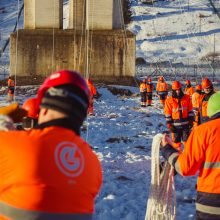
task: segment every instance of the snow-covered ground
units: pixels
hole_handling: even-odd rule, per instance
[[[86,139],[94,148],[102,163],[103,169],[104,180],[102,189],[96,203],[96,212],[94,218],[96,220],[110,220],[114,219],[127,220],[143,220],[145,215],[147,198],[148,198],[151,174],[151,149],[152,139],[155,134],[160,133],[166,129],[165,124],[165,120],[162,109],[156,96],[155,98],[154,105],[145,109],[139,107],[141,97],[137,97],[138,89],[129,87],[123,87],[132,91],[137,95],[127,96],[114,95],[104,87],[97,90],[102,94],[101,98],[95,102],[96,116],[88,118],[87,125],[87,130],[82,134]],[[195,177],[184,178],[176,175],[177,209],[177,220],[194,219],[195,203],[191,203],[195,196]]]
[[[193,0],[159,1],[153,5],[142,4],[141,1],[132,0],[132,6],[133,22],[129,25],[129,29],[136,34],[137,46],[137,57],[144,57],[148,63],[152,63],[166,61],[173,63],[178,62],[182,62],[186,64],[201,64],[201,58],[206,56],[210,53],[220,51],[220,21],[217,15],[213,13],[213,10],[208,1],[202,0]],[[214,38],[215,40],[215,46],[214,43]]]

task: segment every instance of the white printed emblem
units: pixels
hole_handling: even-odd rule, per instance
[[[75,177],[79,176],[82,172],[84,168],[84,157],[81,151],[78,147],[78,146],[71,142],[62,142],[56,147],[55,152],[55,161],[60,171],[66,175],[71,177]]]

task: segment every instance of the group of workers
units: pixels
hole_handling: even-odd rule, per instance
[[[161,149],[162,154],[167,161],[173,166],[177,173],[183,176],[190,176],[198,174],[198,178],[196,188],[197,192],[196,203],[196,220],[219,220],[220,218],[220,176],[220,147],[219,149],[220,141],[219,137],[220,135],[220,92],[215,92],[211,81],[207,78],[202,80],[201,86],[196,86],[196,90],[191,99],[195,98],[197,105],[194,109],[196,126],[191,130],[189,136],[184,139],[184,149],[183,151],[176,148],[175,144],[175,140],[171,139],[166,135],[163,137]],[[183,106],[182,104],[178,109],[183,111],[189,105]],[[188,113],[188,120],[191,128],[192,124]],[[187,120],[187,116],[183,119]],[[202,88],[203,92],[200,92]]]
[[[95,198],[99,191],[102,183],[102,173],[101,164],[98,158],[89,145],[80,136],[80,128],[87,115],[94,112],[92,107],[88,110],[91,103],[93,101],[91,95],[97,93],[94,87],[92,91],[89,87],[93,83],[89,80],[90,85],[76,71],[62,70],[51,74],[43,83],[38,90],[36,97],[28,99],[22,106],[14,102],[7,106],[0,108],[0,115],[6,118],[0,118],[0,160],[1,167],[0,178],[0,219],[15,220],[23,219],[40,220],[66,220],[70,219],[85,220],[91,220],[94,209]],[[12,124],[22,122],[22,129],[17,129]]]
[[[152,101],[153,95],[154,86],[150,77],[146,78],[148,79],[143,79],[143,80],[140,85],[141,106],[142,107],[150,106],[152,105]],[[156,86],[156,92],[159,98],[161,104],[164,105],[166,98],[168,94],[168,85],[163,76],[161,76],[158,78],[158,82]]]
[[[168,134],[164,134],[161,145],[161,152],[164,157],[174,168],[176,172],[183,176],[192,176],[199,172],[198,179],[196,187],[197,191],[196,206],[196,220],[220,220],[220,215],[220,145],[220,92],[216,92],[210,79],[205,77],[200,84],[196,85],[195,90],[191,84],[190,80],[186,80],[184,90],[180,81],[173,81],[171,87],[171,95],[167,97],[168,91],[168,86],[163,77],[159,77],[156,89],[160,102],[163,106],[167,127],[171,134],[171,138]],[[143,92],[144,85],[141,86]],[[141,101],[145,99],[142,97]],[[144,107],[143,103],[140,104]]]
[[[172,139],[176,148],[181,152],[182,146],[182,140],[183,144],[187,139],[190,133],[192,128],[207,121],[209,118],[207,115],[207,103],[210,97],[215,93],[214,88],[212,82],[208,78],[204,78],[201,83],[195,86],[195,91],[191,84],[190,80],[186,80],[184,89],[180,81],[173,81],[171,87],[171,94],[172,95],[168,96],[168,90],[169,92],[168,84],[165,80],[163,76],[159,76],[158,81],[156,87],[156,92],[160,102],[163,107],[167,126],[172,135]],[[148,79],[144,79],[140,85],[141,107],[145,107],[152,104],[152,96],[154,87],[152,81],[150,77],[146,78]]]

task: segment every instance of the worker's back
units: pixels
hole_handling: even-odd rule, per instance
[[[100,188],[102,177],[100,163],[88,144],[71,130],[61,127],[55,127],[53,126],[42,129],[34,129],[28,132],[24,131],[20,131],[0,132],[0,168],[1,166],[0,175],[0,203],[2,203],[7,211],[5,216],[10,217],[14,211],[12,207],[21,210],[27,216],[31,215],[30,211],[36,211],[35,215],[45,215],[41,212],[69,214],[73,216],[83,214],[89,217],[81,219],[91,219],[94,208],[94,200]],[[50,219],[59,219],[49,215]],[[65,219],[61,214],[60,219]],[[30,218],[34,220],[39,218]]]

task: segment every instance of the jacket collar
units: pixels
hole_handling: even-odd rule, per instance
[[[80,127],[79,123],[71,118],[67,118],[69,117],[65,118],[64,118],[52,120],[47,122],[43,123],[40,124],[35,127],[37,129],[41,129],[52,126],[57,126],[66,128],[72,130],[77,134],[80,135]]]
[[[220,112],[219,112],[215,114],[208,120],[214,120],[220,118]]]

